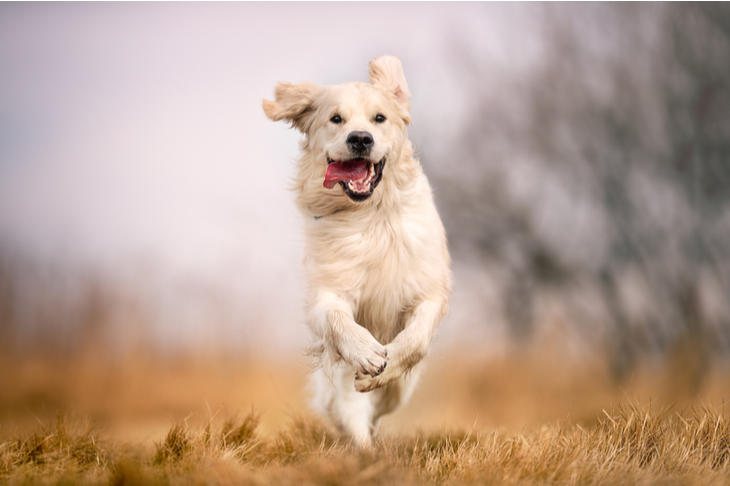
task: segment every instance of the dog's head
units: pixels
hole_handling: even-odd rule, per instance
[[[306,172],[306,177],[317,180],[319,187],[324,187],[327,195],[341,195],[343,191],[351,201],[360,202],[370,199],[381,181],[387,164],[396,164],[407,135],[406,125],[410,123],[410,95],[401,63],[397,57],[383,56],[370,62],[370,84],[356,82],[325,87],[310,83],[280,83],[276,88],[276,101],[265,100],[263,105],[266,115],[274,121],[286,120],[306,136],[302,147],[305,153],[300,170]]]

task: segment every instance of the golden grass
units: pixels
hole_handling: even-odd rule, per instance
[[[259,417],[254,412],[240,419],[233,417],[216,424],[214,419],[197,430],[181,422],[173,424],[164,439],[149,448],[121,445],[101,438],[85,426],[70,427],[63,415],[27,436],[11,438],[0,443],[0,480],[12,484],[42,483],[177,484],[480,484],[488,483],[527,484],[561,483],[570,484],[660,483],[677,484],[724,484],[730,482],[730,417],[723,410],[701,405],[679,412],[666,409],[657,410],[629,403],[610,411],[604,411],[591,426],[553,424],[513,436],[475,431],[424,433],[380,437],[372,450],[361,451],[313,418],[296,418],[285,428],[271,435],[257,432]]]
[[[161,358],[152,354],[110,360],[91,354],[69,360],[37,355],[22,357],[0,356],[0,483],[19,484],[348,484],[541,484],[550,483],[573,484],[730,484],[730,410],[724,410],[723,399],[730,396],[729,374],[719,366],[709,369],[698,394],[682,384],[676,366],[646,367],[627,382],[617,385],[598,360],[576,360],[547,352],[487,359],[436,351],[411,402],[385,420],[376,448],[359,452],[335,432],[308,414],[304,399],[307,363],[197,356]],[[84,421],[55,411],[70,410]],[[638,397],[644,407],[626,397]]]

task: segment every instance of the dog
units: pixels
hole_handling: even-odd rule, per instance
[[[270,120],[288,122],[303,134],[294,185],[298,207],[304,218],[305,248],[304,263],[308,282],[307,321],[314,338],[311,350],[319,365],[313,373],[313,408],[361,447],[370,447],[383,417],[410,398],[439,324],[448,311],[452,280],[446,234],[433,200],[432,191],[413,150],[406,127],[410,124],[410,93],[399,58],[384,55],[368,63],[371,84],[356,82],[324,87],[308,82],[295,84],[283,82],[276,85],[274,101],[263,100],[263,110]]]

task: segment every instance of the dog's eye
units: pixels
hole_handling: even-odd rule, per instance
[[[380,114],[378,114],[377,116],[376,114],[375,121],[377,123],[382,123],[387,120],[386,119],[384,115]]]
[[[335,114],[335,115],[331,117],[330,122],[334,123],[335,124],[339,124],[342,122],[342,118],[339,115]]]

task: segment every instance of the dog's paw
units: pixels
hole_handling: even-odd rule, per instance
[[[355,390],[359,392],[369,392],[381,387],[385,386],[397,379],[400,375],[397,371],[391,368],[382,370],[384,371],[374,376],[357,371],[355,375],[355,383],[354,381]]]
[[[359,392],[368,392],[388,384],[393,380],[395,369],[393,369],[394,364],[390,367],[387,367],[387,362],[382,364],[382,368],[377,369],[375,373],[366,373],[362,370],[357,370],[355,374],[355,389]],[[386,358],[388,353],[387,348],[384,351]]]
[[[355,375],[355,389],[359,392],[368,392],[386,386],[399,379],[415,365],[417,361],[412,364],[408,361],[403,359],[403,355],[402,348],[396,344],[391,343],[386,346],[385,352],[387,356],[390,349],[388,366],[383,368],[382,372],[374,375],[357,371]]]
[[[371,391],[382,386],[378,376],[373,376],[366,374],[362,373],[358,371],[355,376],[355,390],[362,393]]]
[[[376,342],[377,346],[376,346],[371,343],[363,349],[361,349],[359,353],[355,353],[354,362],[357,372],[367,376],[376,377],[380,375],[387,367],[387,350],[383,346]]]
[[[349,336],[349,339],[342,340],[339,345],[339,353],[358,373],[374,377],[378,376],[386,369],[388,358],[388,353],[385,347],[375,340],[369,332],[363,328],[359,328],[355,335]]]

